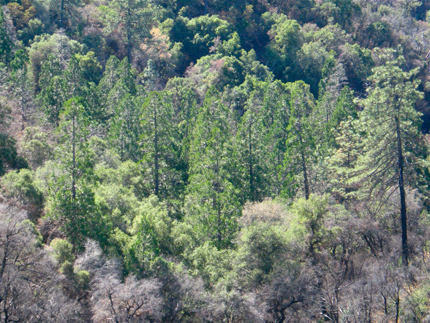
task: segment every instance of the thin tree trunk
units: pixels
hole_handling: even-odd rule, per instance
[[[221,225],[221,211],[220,207],[219,198],[218,197],[215,202],[216,202],[217,212],[217,235],[219,246],[221,247],[222,238]],[[216,191],[216,196],[219,197],[220,191],[221,191],[220,188],[221,185],[219,175],[219,159],[217,155],[216,168],[216,177],[217,179],[215,191]]]
[[[60,28],[62,28],[63,30],[64,26],[63,20],[64,16],[63,14],[64,10],[64,0],[61,0],[60,9]]]
[[[309,187],[307,170],[305,157],[303,151],[301,152],[302,164],[302,165],[304,177],[304,184],[305,196],[306,200],[308,200],[310,196]]]
[[[249,166],[250,184],[250,188],[251,198],[252,202],[255,202],[254,190],[253,173],[253,165],[252,148],[252,144],[251,140],[252,140],[251,128],[252,122],[250,126],[249,125],[248,137],[249,135],[248,141],[249,139]]]
[[[75,178],[76,161],[75,148],[75,115],[73,115],[72,122],[72,168],[72,199],[75,200],[76,198]]]
[[[154,146],[155,154],[154,158],[155,172],[155,193],[158,197],[159,193],[159,171],[158,152],[158,138],[157,119],[157,109],[158,108],[154,107],[154,133],[155,131],[154,140]]]
[[[401,215],[402,240],[402,263],[404,266],[408,266],[408,260],[409,254],[407,240],[407,218],[406,201],[406,197],[404,185],[404,164],[403,159],[402,144],[400,130],[400,126],[398,117],[395,117],[396,124],[397,138],[398,162],[399,172],[399,176],[398,181],[400,193]]]
[[[130,4],[128,1],[127,18],[127,23],[126,21],[127,29],[127,55],[129,63],[131,64],[131,25],[131,13]]]

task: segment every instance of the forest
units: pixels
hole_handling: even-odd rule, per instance
[[[421,0],[75,0],[1,0],[0,21],[0,322],[172,322],[278,323],[285,322],[430,322],[430,1]]]

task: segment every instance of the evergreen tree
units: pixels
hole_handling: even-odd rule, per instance
[[[59,164],[62,169],[62,174],[53,184],[58,188],[52,192],[56,195],[51,196],[51,214],[60,218],[64,230],[69,240],[77,247],[82,247],[86,237],[95,239],[104,244],[106,241],[110,223],[103,216],[100,209],[95,200],[94,195],[94,187],[96,184],[96,177],[94,171],[94,157],[89,145],[88,139],[89,135],[88,130],[89,121],[85,114],[84,108],[81,98],[72,98],[65,103],[64,111],[61,116],[61,120],[59,128],[60,140],[60,146],[57,147],[55,152],[59,161]]]
[[[234,151],[232,158],[235,162],[234,172],[238,174],[238,182],[236,186],[241,192],[241,201],[243,205],[247,201],[255,202],[260,201],[267,196],[267,191],[269,186],[268,177],[268,172],[266,160],[266,146],[264,140],[265,130],[262,119],[262,114],[256,111],[256,106],[251,105],[243,116],[233,143]]]
[[[104,104],[106,103],[109,93],[115,85],[120,78],[119,73],[119,68],[120,62],[116,56],[112,55],[108,60],[106,64],[102,79],[100,81],[97,87],[97,92],[101,102]]]
[[[30,80],[28,76],[28,57],[23,49],[19,49],[15,54],[14,60],[11,63],[12,70],[10,76],[11,86],[13,95],[12,99],[15,103],[17,111],[21,116],[21,129],[24,130],[28,121],[29,121],[29,116],[34,112],[33,93],[33,87]]]
[[[267,85],[264,95],[263,103],[259,118],[261,120],[264,133],[263,139],[265,147],[264,160],[266,164],[267,174],[269,185],[268,189],[271,196],[275,196],[281,193],[286,176],[283,165],[286,151],[286,144],[288,137],[288,133],[287,129],[289,122],[289,97],[288,92],[284,84],[283,85],[279,80]]]
[[[154,18],[153,16],[156,9],[148,1],[138,0],[115,0],[109,2],[109,7],[102,7],[103,12],[106,16],[108,24],[105,28],[105,33],[111,33],[115,31],[119,31],[125,44],[128,61],[132,62],[133,47],[137,44],[140,44],[143,39],[151,36],[149,32],[151,23]]]
[[[418,89],[419,82],[415,77],[420,72],[418,68],[405,73],[401,67],[404,63],[404,57],[393,49],[389,49],[378,52],[379,59],[384,64],[373,69],[374,74],[369,79],[374,85],[368,89],[368,97],[360,101],[364,108],[360,116],[361,121],[366,133],[365,154],[360,160],[359,166],[362,170],[364,179],[368,180],[370,192],[378,195],[381,200],[385,199],[388,191],[395,189],[399,194],[401,227],[402,235],[402,262],[406,267],[409,262],[409,251],[407,235],[407,222],[406,187],[409,184],[416,186],[417,180],[417,169],[422,165],[424,156],[424,147],[420,130],[421,121],[420,114],[415,108],[416,101],[424,97]]]
[[[101,99],[104,105],[104,110],[108,119],[114,116],[118,106],[123,99],[128,95],[135,96],[137,93],[137,89],[134,80],[135,79],[131,69],[131,66],[126,57],[119,65],[116,71],[116,75],[110,73],[103,86],[103,91],[101,94]],[[111,87],[106,97],[106,90]],[[113,60],[112,65],[115,65],[115,60]],[[116,79],[117,79],[115,83],[111,83]],[[104,82],[103,78],[101,82]]]
[[[178,135],[174,120],[173,110],[165,92],[151,92],[142,107],[142,132],[141,140],[143,147],[143,154],[142,163],[149,173],[151,191],[160,198],[177,197],[183,188],[183,184],[180,174],[177,170],[180,151],[178,147]]]
[[[349,117],[348,119],[340,123],[335,140],[336,146],[330,152],[331,156],[328,158],[326,172],[327,170],[329,181],[328,189],[332,194],[340,203],[361,200],[360,192],[361,184],[356,175],[357,164],[359,156],[363,154],[363,138],[364,134],[360,130],[360,125],[359,120]]]
[[[74,97],[78,97],[85,98],[86,92],[86,84],[78,59],[74,56],[72,56],[68,63],[67,69],[63,73],[66,86],[65,92],[66,94],[66,99],[68,100]]]
[[[144,102],[144,98],[139,96],[138,97],[134,97],[128,95],[122,99],[117,108],[114,116],[112,119],[112,124],[109,135],[111,139],[112,146],[117,148],[121,158],[123,161],[130,160],[137,162],[142,159],[141,140],[140,138],[143,132],[141,121],[142,121],[142,106]]]
[[[289,171],[290,177],[286,182],[286,189],[289,194],[293,193],[294,188],[298,186],[297,180],[298,174],[302,173],[303,179],[303,187],[305,198],[308,200],[311,192],[310,174],[311,166],[315,153],[315,140],[314,125],[310,116],[314,106],[314,99],[309,90],[309,86],[300,80],[290,85],[290,114],[289,123],[287,128],[288,134],[288,138],[286,143],[285,166]],[[293,184],[292,188],[289,184]]]
[[[13,42],[10,40],[6,27],[5,19],[3,10],[0,10],[0,62],[6,64],[10,62],[12,54]]]
[[[240,206],[235,189],[230,181],[232,169],[230,169],[229,160],[232,156],[230,144],[231,134],[229,124],[229,111],[214,94],[209,91],[198,117],[194,130],[190,153],[190,178],[186,203],[187,219],[192,225],[200,242],[211,241],[217,248],[224,248],[231,245],[233,236],[237,228],[236,220],[240,214]]]

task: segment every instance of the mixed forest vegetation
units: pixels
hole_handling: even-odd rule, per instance
[[[430,2],[409,0],[19,0],[2,0],[0,19],[0,321],[6,322],[430,322],[430,203],[429,198],[430,98]]]

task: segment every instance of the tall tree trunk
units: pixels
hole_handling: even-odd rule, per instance
[[[222,240],[221,223],[221,210],[220,205],[219,198],[218,198],[221,191],[221,184],[219,176],[219,159],[217,156],[216,165],[216,177],[215,190],[216,194],[215,194],[217,198],[214,198],[214,202],[217,209],[217,237],[219,245],[220,247],[221,245]]]
[[[75,178],[76,161],[75,146],[75,115],[73,115],[72,122],[72,199],[75,200],[76,198]]]
[[[305,196],[306,200],[308,200],[310,196],[309,186],[307,170],[305,156],[304,157],[304,153],[302,150],[301,155],[302,161],[302,165],[304,177],[304,184]]]
[[[158,138],[157,119],[157,109],[158,108],[154,107],[154,155],[155,175],[155,193],[158,197],[159,193],[159,171],[158,152]]]
[[[250,183],[250,187],[251,201],[254,202],[255,202],[254,186],[253,177],[253,165],[252,146],[252,139],[251,128],[252,122],[251,125],[250,124],[248,134],[249,146],[249,169]]]
[[[64,15],[64,0],[61,0],[60,7],[60,28],[64,29],[64,21],[63,23]]]
[[[131,14],[130,3],[128,2],[127,16],[126,20],[127,40],[127,55],[129,63],[131,64],[131,44],[132,40],[131,39]]]
[[[404,159],[402,149],[402,145],[400,129],[400,125],[398,117],[395,117],[396,124],[397,138],[398,167],[399,176],[398,178],[398,182],[400,193],[401,215],[402,240],[402,262],[404,266],[408,266],[408,260],[409,254],[407,240],[407,218],[406,201],[406,197],[404,185]]]

